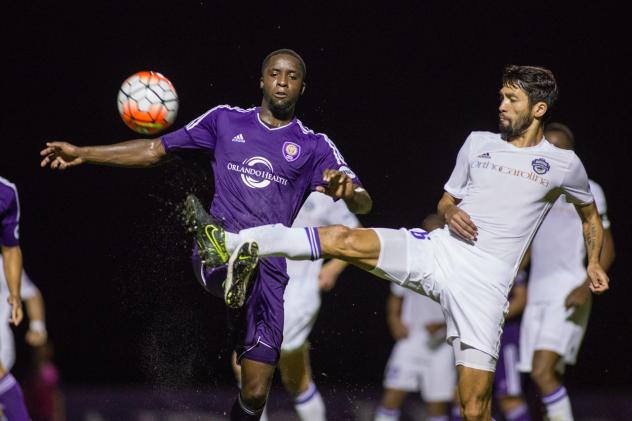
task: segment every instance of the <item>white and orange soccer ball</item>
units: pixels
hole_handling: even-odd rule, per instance
[[[117,102],[120,115],[127,126],[134,131],[143,134],[153,134],[161,132],[170,126],[176,118],[179,104],[176,91],[172,83],[160,73],[152,71],[140,71],[127,78],[120,87]]]

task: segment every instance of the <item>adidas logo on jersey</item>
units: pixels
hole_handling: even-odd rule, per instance
[[[478,156],[478,158],[485,158],[489,159],[491,158],[490,154],[486,152],[487,153],[484,153]]]
[[[235,142],[241,143],[245,143],[245,139],[243,135],[243,134],[240,133],[238,134],[232,138],[232,141]]]

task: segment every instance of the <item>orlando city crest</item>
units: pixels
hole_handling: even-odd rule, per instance
[[[291,162],[295,161],[299,157],[301,152],[301,148],[298,144],[291,142],[284,142],[282,150],[283,155],[286,161]]]
[[[545,159],[541,158],[538,158],[533,160],[531,164],[532,164],[533,169],[537,174],[542,175],[549,171],[550,167],[550,165]]]

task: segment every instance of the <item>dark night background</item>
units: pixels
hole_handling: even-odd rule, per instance
[[[568,383],[571,390],[619,390],[631,388],[630,299],[629,271],[631,222],[627,214],[630,190],[630,52],[629,24],[623,12],[604,3],[566,8],[531,1],[489,4],[434,2],[369,6],[364,3],[256,4],[219,1],[175,1],[168,2],[85,2],[89,6],[58,3],[4,2],[2,18],[3,62],[0,174],[18,184],[22,208],[22,244],[26,268],[45,296],[50,337],[56,346],[56,360],[66,385],[232,385],[227,359],[229,352],[222,301],[203,293],[190,272],[188,242],[173,211],[188,190],[210,199],[212,184],[206,157],[193,154],[162,167],[146,170],[86,166],[59,173],[39,168],[39,151],[47,140],[67,140],[78,145],[103,144],[139,137],[124,125],[116,110],[116,93],[123,79],[139,70],[158,70],[174,83],[180,98],[180,111],[174,127],[180,127],[218,103],[247,107],[260,104],[259,63],[270,50],[285,47],[301,52],[308,66],[307,91],[298,106],[298,117],[310,128],[330,135],[374,198],[374,212],[361,218],[364,226],[413,227],[434,210],[462,142],[471,130],[496,130],[497,96],[502,67],[509,63],[543,65],[555,71],[561,95],[552,118],[568,124],[575,132],[578,152],[590,176],[605,189],[617,252],[610,293],[594,300],[593,313],[577,367],[569,370]],[[344,385],[379,384],[391,343],[384,320],[388,284],[352,268],[342,277],[337,288],[325,297],[321,314],[313,334],[313,362],[317,382]],[[19,371],[28,350],[18,346]]]

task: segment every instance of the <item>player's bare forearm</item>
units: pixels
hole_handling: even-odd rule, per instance
[[[447,221],[446,213],[450,210],[457,205],[459,201],[454,197],[446,192],[444,192],[437,206],[437,214],[442,218]]]
[[[508,320],[513,318],[519,315],[523,312],[526,305],[527,299],[527,290],[525,285],[515,285],[512,290],[512,298],[509,303],[508,314],[507,312],[506,319]]]
[[[614,242],[612,234],[610,229],[604,229],[603,234],[603,243],[600,258],[600,263],[604,271],[608,271],[615,259],[615,255],[616,255]]]
[[[603,228],[601,220],[594,204],[594,203],[580,208],[579,213],[582,220],[582,227],[588,261],[589,263],[600,263],[600,258],[603,241]]]
[[[359,186],[354,185],[353,194],[348,198],[343,198],[348,208],[352,213],[359,214],[365,214],[369,213],[372,207],[372,200],[368,192],[363,188]]]
[[[85,159],[86,162],[99,165],[104,165],[130,167],[148,167],[157,165],[161,163],[165,160],[167,155],[160,139],[137,139],[110,145],[96,146],[91,146],[80,148],[81,154]]]
[[[26,310],[28,317],[31,322],[38,321],[45,322],[45,310],[44,301],[41,293],[37,293],[25,301],[26,306]]]
[[[85,163],[125,167],[150,167],[163,163],[167,158],[167,154],[159,138],[153,139],[139,139],[108,145],[79,147],[65,142],[47,142],[46,147],[39,153],[42,157],[41,166],[45,167],[50,165],[51,169],[57,169],[62,170]]]
[[[20,246],[8,247],[2,246],[3,268],[10,296],[20,297],[21,281],[21,276],[23,268],[22,254]]]

